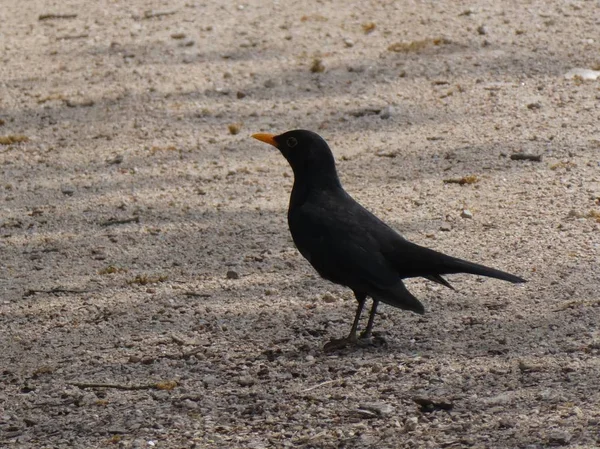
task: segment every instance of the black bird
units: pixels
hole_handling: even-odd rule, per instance
[[[305,130],[294,130],[278,135],[260,133],[251,135],[257,139],[275,146],[288,161],[294,173],[294,181],[288,211],[288,222],[292,237],[297,248],[323,278],[352,289],[358,302],[355,318],[349,336],[339,340],[333,340],[324,347],[328,350],[359,343],[356,332],[367,295],[374,299],[367,325],[360,338],[370,339],[374,319],[379,302],[420,314],[424,314],[424,306],[406,288],[402,280],[411,277],[422,277],[448,287],[453,288],[441,275],[457,273],[467,273],[495,278],[515,283],[527,282],[522,278],[488,267],[449,256],[410,242],[354,200],[343,188],[337,174],[334,157],[327,143],[316,133]]]

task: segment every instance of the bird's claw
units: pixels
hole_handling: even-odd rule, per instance
[[[371,336],[365,337],[361,334],[360,338],[355,338],[349,337],[338,339],[333,339],[326,343],[323,348],[324,352],[332,352],[350,347],[357,347],[362,348],[374,346],[375,347],[383,347],[387,346],[387,342],[383,337],[377,336]]]

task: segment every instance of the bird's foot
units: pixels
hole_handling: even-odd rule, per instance
[[[324,352],[332,352],[350,347],[355,347],[362,348],[374,346],[377,347],[387,346],[387,343],[383,337],[377,336],[370,336],[365,339],[362,334],[360,338],[353,337],[349,337],[338,339],[333,339],[326,343],[323,348]]]
[[[382,347],[387,347],[388,344],[385,338],[380,335],[376,334],[377,335],[372,335],[371,333],[367,334],[364,332],[360,334],[358,342],[363,346]]]

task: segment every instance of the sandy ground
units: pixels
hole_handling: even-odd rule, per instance
[[[573,68],[600,70],[600,10],[596,1],[303,1],[204,2],[3,0],[0,15],[0,442],[2,448],[229,448],[461,448],[600,447],[600,80],[564,77]],[[527,277],[524,287],[463,274],[450,277],[456,292],[417,279],[409,287],[427,306],[423,317],[382,306],[375,328],[389,345],[324,354],[323,343],[348,332],[356,304],[349,291],[321,280],[294,248],[286,224],[286,207],[293,178],[285,160],[273,149],[248,137],[253,131],[281,132],[295,128],[315,129],[331,143],[345,188],[366,206],[417,243]],[[514,160],[514,155],[541,156],[540,161]],[[465,178],[474,184],[444,183]]]

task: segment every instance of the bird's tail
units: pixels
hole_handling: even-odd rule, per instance
[[[439,274],[465,273],[490,277],[514,283],[523,283],[527,281],[522,278],[503,271],[492,268],[482,265],[451,257],[446,256],[442,261],[439,267]]]

